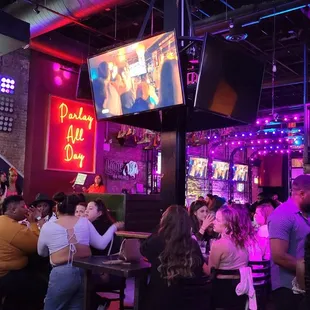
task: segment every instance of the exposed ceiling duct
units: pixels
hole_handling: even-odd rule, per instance
[[[277,0],[273,1],[268,1],[258,4],[252,4],[243,6],[240,8],[217,15],[206,18],[204,20],[198,21],[194,23],[195,35],[201,36],[207,33],[217,34],[229,31],[231,23],[236,23],[242,27],[246,27],[252,25],[258,24],[261,20],[275,16],[291,12],[291,11],[296,10],[302,9],[309,5],[309,1],[303,0],[295,0],[291,1],[285,0]]]
[[[91,15],[99,12],[105,9],[114,7],[116,5],[122,5],[133,1],[131,0],[60,0],[38,1],[30,1],[26,0],[23,2],[18,1],[4,8],[4,11],[12,15],[17,18],[29,23],[31,28],[31,38],[34,38],[43,34],[72,23],[72,19],[78,21]],[[40,5],[36,7],[35,2]],[[49,8],[47,10],[43,7]]]

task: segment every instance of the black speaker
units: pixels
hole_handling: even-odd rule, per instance
[[[92,100],[92,96],[91,85],[89,76],[88,65],[86,64],[82,64],[79,71],[78,83],[77,84],[76,98],[82,100]]]

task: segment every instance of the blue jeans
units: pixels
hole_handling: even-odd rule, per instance
[[[83,290],[83,271],[79,268],[68,265],[61,265],[53,268],[50,275],[47,293],[45,300],[44,310],[82,310],[83,308],[84,295]]]

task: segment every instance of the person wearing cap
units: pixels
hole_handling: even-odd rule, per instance
[[[36,220],[39,222],[43,219],[44,219],[44,222],[51,221],[55,221],[57,220],[57,216],[56,215],[53,211],[54,205],[55,207],[55,202],[51,199],[46,194],[42,193],[38,193],[35,198],[31,205],[42,212],[42,218]]]

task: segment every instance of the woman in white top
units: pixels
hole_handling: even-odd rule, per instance
[[[220,234],[220,239],[213,242],[211,247],[208,265],[204,265],[204,272],[209,275],[212,268],[224,270],[237,270],[248,265],[248,257],[247,244],[252,228],[250,218],[241,208],[235,207],[223,206],[217,211],[215,220],[214,221],[214,231]],[[214,280],[212,284],[212,292],[211,301],[214,308],[236,308],[244,309],[247,297],[245,295],[237,296],[235,290],[240,281],[240,275],[219,275]]]
[[[48,222],[42,226],[38,243],[38,251],[39,255],[44,256],[50,255],[50,261],[53,267],[50,276],[49,283],[44,310],[59,310],[63,309],[70,310],[83,310],[83,272],[79,268],[72,266],[73,257],[87,257],[91,256],[90,245],[99,249],[104,249],[108,245],[116,231],[124,225],[121,223],[116,223],[110,227],[103,236],[99,235],[93,225],[85,217],[75,217],[75,210],[76,206],[79,202],[79,198],[75,195],[70,195],[65,198],[63,202],[59,203],[57,206],[59,218],[54,222]]]
[[[254,217],[256,223],[258,227],[255,238],[253,247],[249,249],[250,260],[253,261],[270,260],[270,253],[269,234],[268,230],[267,223],[268,218],[274,210],[273,205],[266,203],[261,205],[257,206],[256,211]]]

